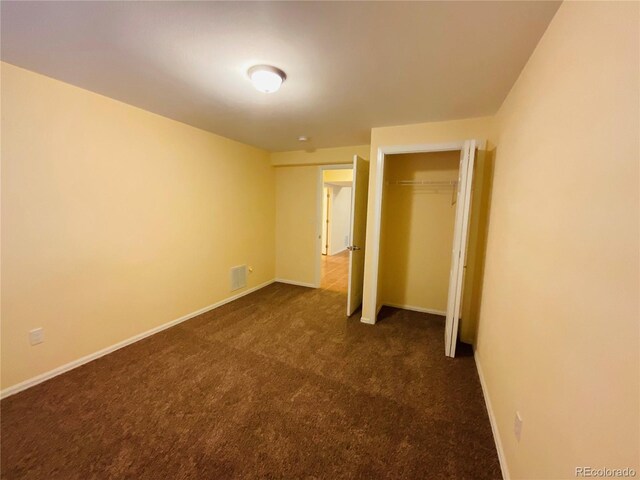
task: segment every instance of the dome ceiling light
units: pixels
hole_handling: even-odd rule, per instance
[[[270,93],[277,92],[286,78],[286,74],[281,70],[275,67],[267,65],[258,65],[251,67],[248,71],[248,75],[255,88],[260,91],[266,93]]]

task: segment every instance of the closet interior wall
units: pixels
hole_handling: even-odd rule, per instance
[[[443,315],[446,315],[448,290],[456,206],[455,206],[460,157],[460,151],[449,151],[395,155],[390,155],[385,164],[385,180],[382,211],[380,270],[380,291],[382,304]]]

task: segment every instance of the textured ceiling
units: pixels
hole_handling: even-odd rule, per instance
[[[141,2],[1,2],[2,60],[201,128],[273,151],[299,149],[298,135],[310,136],[312,148],[368,143],[371,127],[482,116],[496,112],[559,6],[559,2]],[[252,64],[272,64],[286,71],[288,78],[279,92],[267,95],[254,90],[245,73]]]

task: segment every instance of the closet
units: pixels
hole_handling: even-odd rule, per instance
[[[488,217],[493,153],[486,151],[486,141],[472,139],[440,144],[417,144],[378,146],[369,199],[366,259],[362,323],[375,324],[380,308],[385,305],[445,316],[444,333],[445,356],[454,357],[458,340],[474,344],[480,305],[486,241],[486,221]]]
[[[389,155],[385,164],[380,243],[380,279],[379,292],[381,303],[385,305],[439,315],[446,317],[453,244],[460,159],[460,151],[448,151]]]

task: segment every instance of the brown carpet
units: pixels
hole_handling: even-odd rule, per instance
[[[385,309],[377,326],[360,324],[358,315],[346,320],[344,292],[274,284],[241,299],[134,344],[2,401],[1,475],[7,479],[46,479],[129,478],[134,479],[311,478],[368,478],[467,479],[500,478],[500,469],[473,359],[468,350],[456,359],[444,358],[442,318],[394,309]]]

